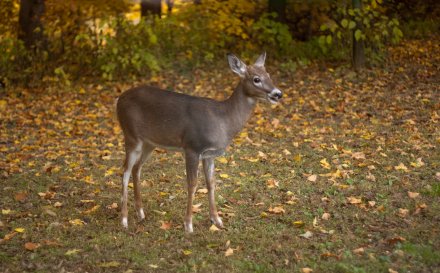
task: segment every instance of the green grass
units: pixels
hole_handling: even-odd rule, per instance
[[[237,272],[298,272],[307,267],[317,272],[387,272],[391,269],[400,272],[440,272],[440,220],[439,185],[436,176],[440,166],[438,121],[434,113],[438,113],[435,74],[428,61],[440,57],[438,43],[431,43],[431,56],[420,52],[407,55],[402,52],[404,46],[396,48],[396,69],[369,71],[365,77],[344,77],[342,72],[322,71],[315,67],[297,71],[294,78],[277,78],[286,94],[283,104],[273,107],[261,104],[245,129],[251,141],[238,137],[224,156],[228,163],[216,162],[218,183],[217,200],[225,225],[225,230],[211,233],[206,194],[196,193],[195,204],[202,203],[202,210],[194,216],[194,234],[184,234],[183,223],[186,196],[183,159],[180,153],[157,151],[142,171],[142,195],[146,217],[145,221],[139,223],[135,216],[132,193],[130,188],[129,229],[125,230],[120,226],[119,209],[111,206],[120,200],[120,170],[123,160],[122,136],[113,119],[113,99],[115,95],[111,88],[98,89],[86,86],[87,94],[80,94],[78,86],[61,93],[53,89],[30,94],[25,90],[15,90],[17,96],[11,95],[6,98],[10,107],[4,109],[2,118],[7,126],[1,129],[2,177],[0,191],[0,238],[6,238],[0,244],[0,271],[5,272]],[[207,79],[187,79],[188,90],[207,85],[210,76],[206,74]],[[230,84],[217,83],[217,87],[196,94],[214,96],[216,90],[225,90]],[[27,250],[24,245],[29,242],[41,244],[36,250]],[[160,229],[161,221],[172,221],[170,230]],[[285,213],[273,214],[268,209],[281,206]],[[278,186],[268,188],[267,179],[276,179]],[[301,237],[307,230],[314,234],[308,239]],[[17,227],[25,230],[9,238]],[[356,158],[355,152],[364,152],[365,158]],[[421,193],[415,198],[409,198],[408,192]],[[234,250],[232,255],[224,256],[228,247]],[[351,204],[349,198],[358,198],[360,203]],[[422,44],[409,44],[409,48],[420,48]],[[203,176],[199,178],[199,187],[204,188]],[[328,220],[321,219],[324,213],[331,214]],[[401,162],[408,170],[396,168]],[[321,161],[325,158],[329,165],[329,170]],[[225,73],[224,78],[234,80],[231,75]],[[308,180],[312,174],[317,176],[315,181]],[[418,157],[425,165],[416,165]],[[227,178],[220,178],[220,174],[228,174]],[[25,198],[16,197],[25,192]]]

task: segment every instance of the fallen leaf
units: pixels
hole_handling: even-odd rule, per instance
[[[15,201],[20,202],[24,202],[26,199],[28,195],[26,192],[19,192],[15,194],[14,197]]]
[[[218,157],[217,159],[220,163],[225,164],[229,163],[228,162],[228,160],[224,157]]]
[[[13,230],[19,233],[22,233],[26,230],[24,228],[18,227],[20,228],[16,228]]]
[[[326,158],[325,158],[321,160],[320,163],[321,167],[325,168],[326,169],[330,169],[331,167]]]
[[[63,204],[62,203],[57,201],[58,202],[55,202],[53,206],[56,207],[62,207]]]
[[[197,192],[197,193],[206,194],[208,193],[208,189],[206,188],[200,188],[202,189],[198,189]]]
[[[293,224],[296,228],[300,228],[304,226],[306,224],[302,221],[294,221]]]
[[[2,214],[4,215],[8,215],[14,212],[12,211],[14,210],[6,209],[2,209]]]
[[[407,194],[408,192],[408,197],[412,199],[413,199],[417,198],[420,194],[421,193],[408,191]]]
[[[194,213],[198,213],[203,209],[199,208],[202,206],[202,203],[199,203],[192,206],[192,212]]]
[[[352,197],[347,197],[348,202],[351,204],[358,204],[362,203],[362,200],[360,198]]]
[[[40,244],[37,243],[27,242],[24,246],[26,250],[33,251],[41,246],[40,245]]]
[[[370,207],[374,207],[376,204],[376,202],[374,201],[368,201],[368,203]]]
[[[169,230],[171,227],[171,222],[164,221],[160,221],[161,223],[160,229],[167,230]]]
[[[87,210],[82,212],[84,214],[90,214],[96,211],[100,208],[100,205],[96,205],[91,208]]]
[[[114,209],[118,208],[118,204],[114,202],[115,203],[111,203],[113,204],[107,206],[106,208],[109,209]]]
[[[304,273],[309,273],[313,272],[313,269],[306,267],[305,268],[301,268],[301,272]]]
[[[149,267],[152,268],[157,269],[159,266],[155,264],[149,264]]]
[[[75,226],[82,226],[86,223],[82,220],[80,219],[72,219],[74,220],[69,220],[69,223]]]
[[[67,256],[75,255],[81,251],[80,249],[72,249],[65,252],[66,257]]]
[[[183,250],[182,253],[186,256],[188,256],[192,254],[192,251],[190,250]]]
[[[313,174],[314,175],[310,175],[307,179],[308,181],[315,182],[317,179],[317,175]]]
[[[227,174],[221,173],[223,174],[218,175],[222,178],[225,179],[229,178],[229,175]]]
[[[285,213],[285,211],[283,207],[281,206],[277,206],[273,208],[271,206],[268,210],[268,212],[275,214],[281,214]]]
[[[119,267],[120,265],[120,263],[116,261],[109,261],[111,262],[107,262],[101,263],[97,266],[105,268],[115,267]]]
[[[233,249],[229,247],[225,252],[224,254],[226,258],[227,257],[233,255],[234,250]]]
[[[407,209],[399,208],[398,212],[400,217],[404,218],[408,216],[409,210]]]
[[[416,162],[411,162],[410,164],[412,167],[419,168],[424,166],[425,164],[422,160],[422,158],[417,158]]]
[[[376,177],[372,174],[369,172],[368,171],[368,176],[367,174],[366,179],[374,182],[376,181]]]
[[[266,182],[267,188],[272,188],[279,187],[279,182],[276,180],[272,178],[268,179]]]
[[[323,213],[321,217],[321,219],[325,220],[329,220],[331,216],[329,213]]]
[[[306,231],[305,233],[298,235],[301,237],[308,239],[312,237],[313,235],[313,233],[309,231]]]
[[[408,172],[408,168],[402,163],[398,164],[400,165],[394,166],[395,171],[396,170],[401,170],[405,172]]]
[[[395,245],[396,243],[400,243],[406,241],[406,239],[400,236],[395,236],[397,237],[393,237],[387,240],[388,244],[391,245]]]
[[[394,270],[391,268],[389,268],[388,271],[390,273],[400,273],[398,271]]]
[[[363,247],[355,249],[354,248],[353,253],[354,253],[358,255],[362,255],[365,251]]]
[[[359,160],[360,159],[366,159],[365,154],[362,152],[354,152],[356,153],[352,153],[352,157],[355,159]]]
[[[18,233],[14,231],[14,232],[9,233],[5,235],[3,239],[0,241],[5,241],[9,240],[14,237],[14,236],[18,234]]]

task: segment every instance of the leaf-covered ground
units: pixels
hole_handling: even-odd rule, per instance
[[[143,198],[148,218],[138,224],[131,201],[128,232],[121,228],[119,219],[120,177],[123,154],[122,134],[114,118],[114,98],[130,85],[87,85],[29,90],[23,89],[12,90],[1,98],[0,167],[1,173],[0,272],[42,272],[313,272],[440,272],[440,67],[440,39],[428,41],[409,41],[390,50],[389,59],[385,65],[357,76],[348,69],[317,65],[290,74],[278,72],[276,66],[267,68],[285,94],[283,102],[276,106],[260,104],[243,132],[237,137],[225,156],[217,159],[218,201],[226,229],[217,231],[210,226],[204,182],[201,176],[195,206],[194,234],[185,236],[182,226],[186,194],[182,154],[158,150],[143,170]],[[229,94],[237,81],[225,62],[224,68],[212,72],[200,71],[186,77],[167,75],[153,77],[148,83],[197,95],[221,99]]]

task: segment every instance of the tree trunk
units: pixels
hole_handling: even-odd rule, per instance
[[[285,22],[286,20],[286,0],[269,0],[268,5],[268,12],[271,13],[276,13],[277,15],[276,20],[280,22]]]
[[[162,5],[161,0],[141,0],[141,17],[144,17],[150,15],[158,16],[160,19],[161,15],[161,9]]]
[[[45,5],[44,0],[20,0],[19,19],[19,29],[18,38],[24,42],[26,48],[31,49],[41,48],[45,46],[45,43],[43,31],[43,26],[41,22],[41,17],[45,10]]]
[[[353,31],[353,38],[352,36],[353,42],[352,61],[353,67],[355,71],[360,71],[365,65],[364,43],[362,39],[356,40],[355,35],[355,33],[356,29],[361,29],[359,30],[363,31],[362,22],[358,21],[356,23],[357,27]],[[352,0],[352,4],[354,9],[361,9],[362,7],[362,1],[360,0]]]

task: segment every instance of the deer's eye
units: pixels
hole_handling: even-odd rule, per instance
[[[258,77],[254,77],[253,80],[253,82],[257,84],[261,83],[261,79]]]

